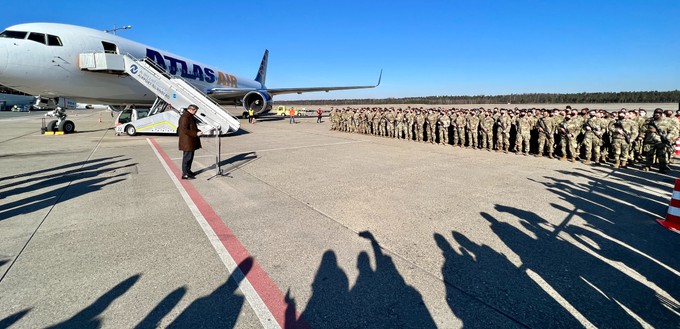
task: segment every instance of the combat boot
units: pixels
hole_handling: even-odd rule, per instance
[[[566,160],[566,156],[563,156],[559,158],[559,161],[565,161]]]
[[[583,164],[588,165],[592,164],[591,163],[591,161],[589,160],[585,160],[584,159]]]
[[[613,168],[619,168],[620,166],[620,164],[618,160],[616,160],[613,165]]]
[[[554,158],[551,152],[550,154],[549,152],[548,157],[549,159],[553,159]]]
[[[574,161],[575,163],[575,159],[572,157],[571,156],[568,160],[568,161],[573,163]]]
[[[622,161],[620,165],[622,168],[627,168],[627,161]]]

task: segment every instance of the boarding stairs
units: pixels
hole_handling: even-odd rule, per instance
[[[92,53],[81,53],[79,62],[81,70],[119,74],[124,73],[130,76],[155,94],[158,98],[156,104],[160,100],[179,110],[185,110],[191,103],[200,107],[195,117],[202,123],[210,127],[209,129],[202,129],[205,135],[215,134],[220,135],[230,132],[237,132],[240,128],[240,123],[237,118],[221,108],[216,102],[207,95],[182,78],[171,75],[163,68],[148,58],[142,59],[137,59],[128,54]]]

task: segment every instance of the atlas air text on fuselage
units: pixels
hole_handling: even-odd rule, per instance
[[[210,84],[215,83],[223,86],[237,88],[237,78],[233,75],[214,70],[207,67],[204,68],[197,64],[192,64],[191,70],[189,69],[189,65],[186,61],[162,54],[155,50],[147,48],[146,51],[146,57],[152,60],[157,64],[166,70],[172,75],[179,75],[184,79],[203,81]],[[170,63],[166,66],[166,59]]]

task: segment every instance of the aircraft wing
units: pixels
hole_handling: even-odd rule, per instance
[[[266,88],[262,89],[240,88],[213,88],[208,90],[208,94],[214,98],[220,100],[225,100],[237,98],[245,96],[248,93],[252,91],[263,91],[273,96],[283,94],[298,94],[310,92],[319,92],[323,91],[327,92],[337,90],[365,89],[370,88],[374,88],[380,85],[382,74],[382,69],[379,78],[377,85],[359,86],[322,87],[294,88]]]

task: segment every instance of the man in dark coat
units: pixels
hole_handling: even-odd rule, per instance
[[[197,106],[192,104],[187,107],[186,111],[183,112],[180,118],[178,130],[179,138],[179,150],[183,151],[182,166],[182,179],[194,179],[195,175],[191,170],[195,150],[202,148],[199,136],[203,134],[198,128],[196,123],[194,117],[198,110]]]

